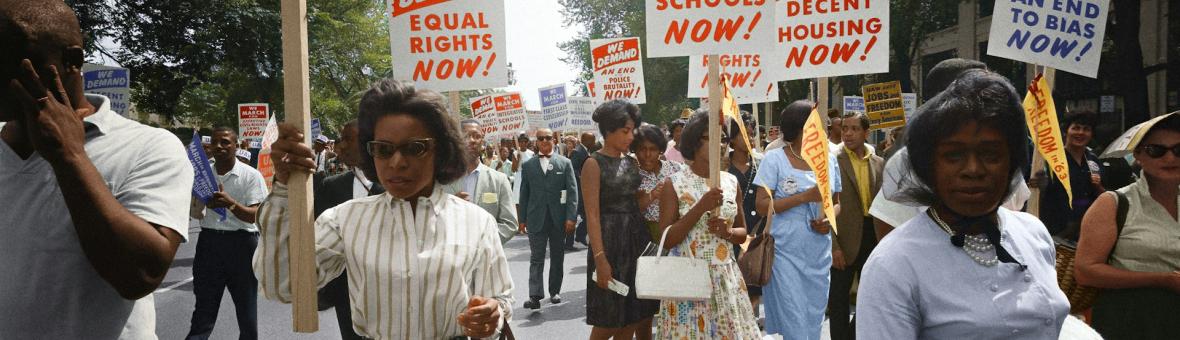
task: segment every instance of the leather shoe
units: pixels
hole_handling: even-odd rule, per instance
[[[559,304],[563,301],[562,300],[560,296],[555,294],[550,298],[550,302],[553,304]]]
[[[530,298],[529,301],[524,302],[524,308],[529,309],[540,309],[540,301],[537,299]]]

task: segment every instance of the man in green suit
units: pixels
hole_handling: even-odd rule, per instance
[[[512,185],[508,176],[485,165],[481,162],[479,157],[483,154],[484,138],[478,120],[468,119],[461,122],[461,130],[467,141],[467,152],[465,160],[468,174],[459,180],[444,186],[443,191],[474,203],[487,212],[496,220],[502,246],[517,234],[517,218],[516,209],[511,199]]]
[[[536,132],[538,154],[521,165],[522,177],[520,199],[520,208],[523,213],[520,217],[521,228],[528,231],[531,252],[530,263],[529,289],[530,299],[524,303],[524,308],[535,309],[540,308],[540,301],[543,297],[544,285],[542,278],[546,248],[550,251],[549,290],[550,302],[556,304],[562,302],[559,294],[563,277],[564,243],[565,235],[574,232],[579,194],[573,166],[569,159],[554,152],[554,135],[550,129],[541,129]]]

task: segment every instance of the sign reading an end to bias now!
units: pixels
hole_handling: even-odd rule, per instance
[[[594,94],[596,98],[605,101],[616,99],[622,99],[634,104],[646,104],[646,96],[643,88],[644,82],[641,51],[639,38],[604,39],[591,40],[590,44],[593,67],[594,81],[599,88]]]
[[[889,1],[883,0],[779,0],[776,8],[777,34],[780,58],[773,63],[785,69],[783,80],[787,80],[889,72]]]
[[[775,52],[775,35],[774,0],[646,0],[645,4],[648,57],[669,57],[720,54],[740,52],[749,53],[768,53]]]
[[[506,64],[506,28],[504,10],[504,0],[391,0],[388,10],[390,36],[394,74],[397,79],[413,80],[417,86],[441,92],[502,87],[508,85],[508,72]]]
[[[1108,0],[996,0],[989,39],[987,54],[1049,67],[1092,78],[1097,76],[1109,6]]]

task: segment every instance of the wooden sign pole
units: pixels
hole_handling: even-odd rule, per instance
[[[458,119],[462,119],[461,113],[460,98],[460,93],[457,91],[448,92],[449,101],[451,105],[452,114]]]
[[[709,117],[708,134],[710,138],[708,143],[709,161],[710,168],[708,182],[710,188],[718,188],[720,183],[721,156],[720,158],[721,146],[720,142],[722,118],[721,108],[723,99],[720,84],[719,59],[718,55],[711,55],[707,56],[709,69],[708,73]],[[718,216],[719,209],[715,209],[714,216]]]
[[[1041,196],[1041,191],[1040,186],[1031,186],[1030,189],[1031,194],[1027,206],[1027,212],[1035,216],[1039,217],[1039,212]],[[1034,147],[1030,175],[1034,175],[1046,169],[1044,158]],[[1049,92],[1051,95],[1054,84],[1055,69],[1046,67],[1043,70],[1043,75],[1049,87]],[[1041,181],[1048,181],[1048,174],[1041,176]],[[1037,66],[1031,63],[1035,70]]]
[[[759,129],[755,128],[753,132],[754,136],[754,150],[759,152],[763,152],[763,145],[762,141],[765,135],[759,131]],[[755,127],[761,126],[759,115],[759,108],[757,102],[751,105],[753,111],[751,115],[754,120],[755,124],[754,125]]]
[[[295,332],[310,333],[318,331],[316,263],[314,256],[314,237],[312,209],[313,199],[311,174],[303,171],[296,171],[291,174],[288,182],[289,190],[290,237],[289,242],[289,277],[293,300],[293,324]],[[310,117],[309,73],[306,0],[281,0],[281,12],[282,50],[284,78],[284,107],[287,123],[293,125],[303,132],[305,144],[311,145],[309,128]]]
[[[817,80],[816,98],[817,104],[817,108],[823,118],[827,116],[829,105],[829,82],[827,77],[819,77]],[[824,122],[828,122],[831,118],[827,118]]]

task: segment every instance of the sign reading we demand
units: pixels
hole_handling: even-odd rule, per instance
[[[391,0],[392,5],[388,7],[390,37],[393,63],[393,71],[396,78],[413,80],[417,86],[441,92],[502,87],[508,85],[508,72],[506,64],[506,27],[504,13],[504,0]]]
[[[1096,77],[1098,69],[1109,8],[1108,0],[1005,0],[996,2],[989,37],[987,54],[1049,67],[1092,78]]]
[[[777,34],[781,58],[773,62],[785,68],[783,80],[787,80],[889,72],[889,0],[780,0],[776,8]]]
[[[594,93],[596,98],[605,101],[616,99],[623,99],[634,104],[646,104],[646,97],[643,87],[644,81],[639,38],[604,39],[590,40],[591,53],[593,61],[594,82],[601,88]]]

